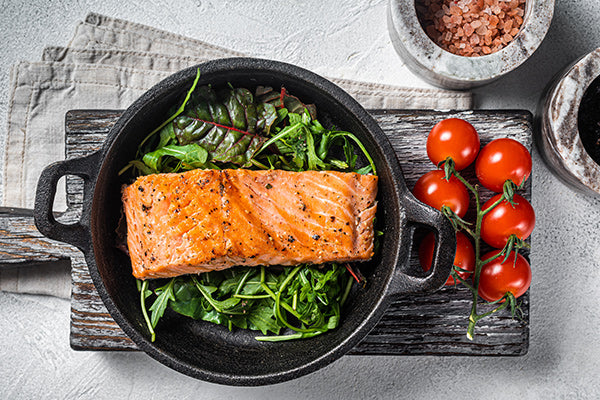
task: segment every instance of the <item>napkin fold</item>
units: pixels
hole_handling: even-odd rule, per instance
[[[148,89],[172,73],[187,67],[216,58],[247,56],[247,54],[213,45],[202,41],[133,22],[90,13],[85,20],[77,25],[73,36],[66,46],[49,46],[44,49],[41,61],[33,62],[24,61],[17,64],[11,70],[9,102],[5,137],[6,147],[0,150],[0,167],[2,180],[0,185],[1,205],[9,207],[33,208],[35,189],[39,175],[44,167],[53,162],[65,158],[64,116],[69,109],[124,109]],[[329,77],[332,81],[345,90],[366,108],[445,109],[466,109],[472,106],[472,94],[427,88],[424,82],[422,88],[407,87]],[[64,288],[69,286],[70,280],[65,268],[57,269],[58,283],[45,282],[45,274],[38,274],[33,271],[21,272],[16,269],[0,272],[0,290],[65,296]],[[66,209],[66,198],[63,186],[58,188],[55,206],[58,211]],[[261,54],[251,56],[267,58]],[[63,285],[59,279],[64,274]]]

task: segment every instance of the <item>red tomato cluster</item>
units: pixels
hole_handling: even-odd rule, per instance
[[[451,118],[440,122],[433,127],[427,139],[427,155],[435,165],[440,166],[449,158],[453,159],[455,171],[460,171],[475,162],[475,174],[479,183],[486,188],[497,193],[480,208],[484,214],[482,218],[480,236],[487,244],[497,249],[503,249],[512,234],[524,240],[529,237],[535,224],[535,213],[529,202],[520,195],[514,195],[512,204],[505,199],[500,202],[506,181],[510,179],[519,189],[531,173],[532,163],[528,150],[520,143],[512,139],[504,138],[493,140],[480,150],[480,140],[476,129],[466,120]],[[484,265],[481,271],[479,285],[479,295],[487,301],[497,301],[509,291],[516,297],[521,296],[529,287],[531,280],[531,270],[527,261],[520,254],[512,252],[508,258],[503,255]],[[413,193],[417,199],[437,209],[447,206],[460,218],[465,217],[469,204],[469,192],[463,183],[453,174],[448,181],[443,170],[439,169],[428,172],[422,176],[414,186]],[[465,271],[473,271],[477,262],[471,241],[461,232],[457,232],[457,247],[454,265]],[[422,242],[419,249],[420,263],[425,271],[430,269],[435,244],[434,235],[430,233]],[[497,254],[502,250],[495,250],[481,257],[485,260]],[[464,279],[470,279],[468,272],[462,272],[458,275]],[[451,275],[445,285],[452,285],[456,283]]]

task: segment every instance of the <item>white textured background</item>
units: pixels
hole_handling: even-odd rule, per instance
[[[600,200],[574,193],[550,174],[538,155],[534,153],[533,202],[538,217],[531,257],[534,277],[531,289],[531,335],[529,355],[517,358],[425,357],[380,357],[346,356],[325,369],[294,381],[262,388],[233,388],[200,382],[167,369],[143,354],[75,352],[69,348],[69,301],[46,297],[0,293],[0,399],[33,398],[128,398],[261,399],[466,398],[500,399],[505,398],[600,398]],[[175,1],[61,0],[0,1],[0,132],[4,132],[9,67],[18,60],[39,60],[44,45],[66,45],[77,22],[93,11],[166,29],[257,56],[290,61],[325,75],[397,84],[399,59],[393,51],[387,32],[384,0],[362,1],[209,1],[193,0]],[[475,91],[479,108],[525,108],[534,112],[541,92],[553,75],[568,63],[600,45],[600,3],[596,0],[558,0],[554,21],[545,42],[525,65],[496,83]]]

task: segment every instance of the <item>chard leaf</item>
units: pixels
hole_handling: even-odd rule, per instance
[[[216,162],[232,163],[241,166],[249,166],[251,159],[267,138],[257,133],[265,129],[270,129],[277,118],[277,112],[274,106],[269,105],[257,106],[254,102],[252,94],[246,89],[240,88],[229,88],[216,92],[208,86],[203,86],[195,94],[183,113],[172,121],[173,131],[180,145],[196,143],[208,150],[211,161]]]
[[[196,143],[192,143],[184,146],[170,145],[162,147],[150,153],[145,154],[142,159],[145,165],[153,171],[157,172],[162,170],[161,163],[162,158],[166,156],[172,157],[181,161],[185,169],[201,168],[205,165],[208,159],[208,151]]]
[[[258,121],[257,119],[257,129],[264,132],[268,135],[275,123],[279,119],[279,115],[275,107],[271,104],[266,103],[262,103],[257,106]]]
[[[277,108],[285,108],[291,113],[303,114],[304,110],[308,110],[312,119],[316,119],[316,108],[314,104],[305,104],[296,97],[289,94],[286,89],[282,87],[279,92],[270,87],[259,86],[256,90],[256,101],[259,103],[266,103],[271,104]]]

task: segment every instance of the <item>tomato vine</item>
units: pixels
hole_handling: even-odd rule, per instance
[[[524,145],[512,139],[504,138],[493,140],[481,149],[478,134],[473,126],[467,121],[451,118],[437,123],[427,137],[427,153],[432,162],[437,165],[438,169],[427,173],[418,180],[413,190],[415,197],[429,205],[438,209],[450,220],[458,236],[462,231],[474,240],[474,269],[470,266],[465,269],[465,246],[457,244],[457,254],[448,283],[460,283],[470,290],[473,298],[467,328],[467,337],[472,341],[476,324],[482,319],[507,308],[511,310],[512,316],[523,320],[523,312],[516,299],[527,291],[531,282],[531,268],[526,259],[519,254],[520,250],[531,247],[526,241],[535,225],[535,213],[527,200],[516,193],[523,188],[531,172],[531,157]],[[464,218],[468,204],[468,191],[473,195],[476,209],[474,222],[468,222]],[[475,161],[476,183],[469,182],[460,172]],[[479,185],[499,193],[483,204]],[[432,247],[424,240],[421,246],[426,257],[432,257]],[[482,255],[482,243],[490,245],[494,250]],[[461,198],[466,205],[460,208],[456,208],[457,198]],[[480,304],[490,306],[484,313],[477,310]],[[426,261],[421,261],[424,270],[428,270]]]
[[[486,303],[496,305],[492,310],[478,314],[479,291],[481,272],[484,266],[503,256],[503,262],[507,261],[509,256],[514,252],[516,260],[519,249],[530,248],[528,243],[514,234],[510,235],[505,246],[495,256],[482,260],[481,249],[481,233],[482,221],[485,216],[505,200],[512,204],[514,196],[515,188],[522,189],[524,182],[518,187],[508,179],[506,186],[510,189],[504,191],[498,199],[486,208],[482,208],[479,185],[473,185],[469,182],[454,168],[452,159],[450,158],[441,163],[447,178],[454,176],[465,185],[465,187],[474,195],[476,210],[476,218],[474,227],[454,213],[448,206],[443,206],[442,211],[451,221],[457,232],[463,230],[473,238],[475,250],[475,268],[473,274],[472,285],[459,275],[459,272],[465,272],[454,267],[451,273],[454,279],[460,282],[471,291],[473,298],[467,331],[467,337],[473,341],[474,330],[478,321],[510,306],[512,317],[522,317],[522,311],[513,293],[508,291],[499,299]]]

